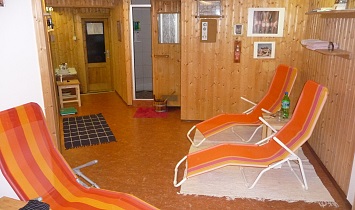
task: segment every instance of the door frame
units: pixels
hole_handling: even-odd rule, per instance
[[[135,64],[134,55],[134,28],[132,27],[130,27],[130,37],[131,53],[132,79],[132,92],[133,100],[137,100],[136,97],[136,92],[135,75],[135,69],[134,62]],[[130,5],[129,18],[129,22],[130,26],[133,26],[133,8],[151,8],[151,4],[132,4]],[[151,99],[138,99],[141,100],[153,100]]]
[[[109,18],[100,18],[94,17],[96,18],[82,18],[83,44],[84,49],[85,73],[87,81],[86,86],[89,93],[90,91],[90,85],[89,80],[90,82],[89,73],[89,66],[101,66],[102,63],[95,63],[89,64],[88,61],[87,57],[86,28],[86,22],[103,22],[104,26],[104,37],[105,43],[104,41],[105,47],[105,65],[107,69],[109,72],[110,77],[108,82],[109,84],[109,89],[106,91],[112,91],[113,89],[113,79],[111,63],[111,55],[110,57],[111,51],[111,40],[110,31]],[[94,92],[102,92],[100,91],[91,91]]]
[[[83,38],[84,32],[82,26],[84,22],[85,19],[93,19],[91,20],[100,19],[107,19],[107,24],[109,28],[107,30],[108,35],[109,39],[108,49],[110,53],[112,52],[111,41],[111,16],[107,14],[85,13],[79,13],[75,15],[75,27],[77,31],[76,36],[78,43],[78,58],[82,58],[82,60],[78,61],[78,65],[77,74],[79,80],[81,84],[81,92],[83,93],[87,93],[88,91],[88,84],[87,63],[87,58],[84,56],[86,55],[84,45],[84,36]],[[111,88],[113,88],[113,73],[112,66],[111,64],[109,70],[111,75]],[[106,59],[109,59],[110,63],[112,64],[112,56]]]

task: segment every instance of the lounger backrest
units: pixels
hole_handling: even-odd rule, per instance
[[[277,68],[268,90],[266,94],[265,95],[256,106],[251,114],[256,114],[258,117],[262,115],[262,111],[261,110],[262,108],[274,113],[279,110],[281,105],[281,101],[285,93],[286,92],[290,93],[297,76],[297,69],[288,65],[280,64]]]
[[[328,92],[327,88],[312,81],[308,81],[305,85],[290,121],[279,131],[275,135],[273,139],[262,145],[229,143],[217,145],[209,148],[191,153],[187,156],[188,166],[187,173],[189,177],[204,173],[228,165],[238,165],[262,167],[266,167],[283,160],[291,154],[275,140],[277,138],[291,150],[295,151],[303,145],[308,140],[312,133],[319,116],[327,98]]]
[[[75,180],[74,174],[63,165],[65,163],[55,151],[52,142],[48,142],[51,138],[46,125],[41,109],[37,104],[31,103],[7,110],[0,113],[0,132],[1,164],[4,168],[3,173],[7,179],[12,181],[11,185],[21,200],[26,200],[38,197],[54,190],[53,185],[59,183],[64,186],[68,185],[72,185]],[[67,177],[64,179],[58,180],[58,178]],[[59,164],[61,161],[63,164]]]
[[[44,202],[50,204],[51,209],[155,209],[154,207],[131,195],[123,193],[93,188],[85,188],[76,181],[76,177],[67,163],[54,145],[47,127],[42,110],[37,103],[29,103],[0,112],[0,168],[4,176],[21,200],[27,200],[42,197]]]
[[[307,81],[300,96],[297,104],[290,120],[282,129],[274,135],[279,139],[289,148],[294,151],[301,147],[310,137],[313,131],[323,107],[326,101],[328,94],[328,89],[325,87],[313,81]]]

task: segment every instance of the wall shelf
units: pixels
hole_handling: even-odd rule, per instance
[[[349,59],[350,61],[351,57],[351,53],[347,51],[339,49],[334,49],[334,51],[330,51],[325,49],[317,49],[319,50],[315,50],[315,51],[325,55],[334,56],[343,57],[341,58]]]
[[[304,14],[308,15],[321,15],[321,17],[326,18],[355,18],[355,9],[347,9],[345,10],[338,10],[322,11],[316,12],[318,11],[311,11]]]
[[[314,50],[310,49],[307,48],[306,45],[301,44],[306,48],[306,49],[320,53],[324,55],[331,56],[336,56],[351,60],[351,52],[344,50],[339,49],[335,49],[332,51],[331,51],[327,49],[318,49]]]
[[[311,11],[304,14],[308,15],[320,15],[322,19],[323,18],[355,18],[355,9],[346,9],[344,10],[332,10],[326,11],[328,10],[322,11]],[[351,52],[339,49],[335,49],[332,51],[330,51],[326,49],[316,49],[318,50],[313,50],[315,51],[322,54],[330,56],[336,56],[351,60],[351,56]]]

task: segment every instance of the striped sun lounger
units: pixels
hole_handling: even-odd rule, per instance
[[[222,144],[189,154],[179,161],[175,168],[174,186],[178,187],[188,178],[226,166],[231,165],[237,165],[242,167],[255,167],[264,168],[253,183],[248,188],[253,188],[263,173],[273,168],[279,167],[282,163],[287,162],[291,168],[289,160],[293,160],[298,162],[301,170],[302,179],[298,178],[306,190],[308,188],[303,169],[302,162],[295,152],[298,149],[308,140],[311,135],[326,100],[328,93],[327,88],[312,81],[308,81],[305,85],[290,121],[280,130],[274,134],[265,142],[261,144]],[[177,179],[179,166],[186,161],[186,171],[182,180],[178,184]]]
[[[85,210],[96,209],[156,209],[156,208],[132,195],[128,194],[100,189],[84,187],[77,182],[77,178],[69,166],[54,145],[50,136],[41,108],[36,103],[29,103],[24,105],[13,108],[0,112],[0,167],[3,174],[20,199],[26,201],[40,197],[44,203],[49,204],[51,209],[81,209]]]
[[[259,119],[262,115],[263,111],[265,112],[274,113],[279,110],[281,105],[281,101],[286,91],[287,92],[291,92],[294,83],[297,75],[297,69],[293,67],[282,64],[280,64],[277,68],[274,76],[268,91],[264,97],[257,104],[253,103],[254,105],[253,107],[243,113],[231,114],[221,114],[197,124],[190,129],[187,134],[187,137],[192,144],[197,147],[203,143],[205,139],[213,135],[236,125],[261,125],[262,123]],[[195,130],[199,130],[204,137],[198,144],[194,143],[191,133]]]

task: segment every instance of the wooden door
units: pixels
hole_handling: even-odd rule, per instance
[[[160,14],[179,14],[181,10],[181,4],[180,0],[154,0],[150,3],[152,3],[152,55],[153,81],[153,91],[154,95],[158,98],[165,98],[174,93],[168,100],[168,106],[180,106],[180,98],[181,92],[180,88],[181,80],[180,43],[180,41],[177,43],[161,43],[159,40],[159,18]],[[178,26],[180,25],[180,21],[178,19]]]
[[[87,83],[87,88],[88,92],[111,91],[112,89],[112,75],[110,63],[110,48],[109,42],[110,38],[109,36],[108,19],[104,18],[99,19],[83,19],[83,39],[84,51],[86,59],[85,60]]]

